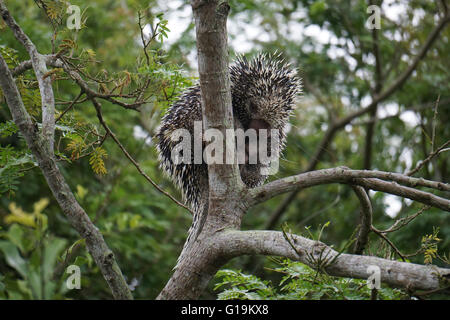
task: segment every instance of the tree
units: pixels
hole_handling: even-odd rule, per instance
[[[433,135],[431,152],[424,160],[406,174],[375,170],[357,170],[341,167],[313,171],[328,149],[337,133],[353,121],[367,114],[372,115],[367,127],[364,168],[368,169],[371,165],[375,118],[378,105],[397,91],[415,71],[450,20],[444,1],[443,9],[435,26],[412,61],[386,87],[381,84],[380,64],[374,69],[378,75],[372,101],[367,105],[338,118],[336,114],[342,111],[337,107],[322,103],[329,107],[330,125],[303,173],[272,181],[258,188],[248,189],[242,184],[237,165],[209,165],[209,200],[208,217],[202,232],[159,295],[158,299],[198,298],[216,273],[230,259],[244,255],[275,255],[301,262],[319,271],[331,275],[366,279],[370,274],[369,266],[378,265],[382,282],[411,290],[439,290],[444,286],[450,273],[448,269],[392,260],[363,254],[372,233],[386,241],[400,258],[406,258],[385,235],[405,225],[420,214],[399,220],[390,228],[380,230],[374,227],[372,202],[367,190],[374,190],[399,196],[445,211],[450,211],[450,200],[418,188],[424,187],[444,192],[450,192],[450,185],[436,180],[412,177],[422,167],[443,152],[449,141],[435,149],[435,129]],[[3,51],[0,59],[1,87],[15,124],[24,138],[62,211],[66,214],[72,226],[86,241],[86,246],[110,287],[115,298],[132,298],[131,294],[112,253],[67,184],[56,162],[63,155],[54,153],[55,143],[55,123],[81,99],[91,103],[104,134],[97,133],[96,146],[89,154],[92,169],[100,174],[105,171],[103,161],[106,155],[100,148],[109,137],[148,181],[178,206],[185,208],[181,203],[167,193],[144,172],[105,121],[100,101],[132,111],[138,111],[155,96],[168,93],[152,81],[157,69],[154,64],[155,59],[162,59],[158,53],[147,51],[149,45],[159,34],[163,40],[166,22],[161,16],[149,39],[144,35],[139,14],[139,25],[144,54],[143,64],[137,74],[125,73],[120,77],[92,76],[85,71],[84,60],[72,56],[76,45],[66,40],[48,56],[40,54],[33,43],[14,20],[5,5],[0,1],[2,17],[16,39],[27,51],[31,59],[9,67]],[[280,194],[291,192],[289,196],[274,213],[266,229],[271,229],[299,192],[314,186],[336,183],[349,185],[360,202],[360,222],[351,253],[338,252],[322,242],[301,237],[286,229],[282,231],[240,231],[242,219],[249,209]],[[205,129],[214,128],[222,132],[233,127],[228,63],[226,23],[230,7],[226,2],[212,1],[192,1],[192,7],[194,12]],[[31,67],[34,71],[41,97],[42,127],[38,127],[23,103],[23,97],[14,80]],[[55,119],[55,102],[52,83],[59,75],[70,79],[80,90],[76,99],[69,102],[66,110]],[[68,146],[73,158],[78,158],[85,150],[83,139],[74,138]],[[378,32],[372,31],[375,60],[379,62]],[[305,87],[320,100],[323,96],[316,93],[306,78]],[[315,3],[316,19],[327,11]],[[94,53],[87,52],[93,59]],[[137,82],[136,76],[143,78]],[[94,90],[92,83],[99,88]],[[435,111],[440,102],[438,98]]]

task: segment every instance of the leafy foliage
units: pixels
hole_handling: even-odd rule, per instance
[[[9,137],[16,133],[17,133],[18,129],[14,122],[10,120],[3,123],[0,123],[0,137],[3,138]]]
[[[81,154],[85,150],[86,146],[86,144],[82,138],[83,137],[81,137],[77,135],[73,135],[73,139],[67,144],[66,150],[70,152],[71,152],[71,158],[72,160],[79,159]]]
[[[34,162],[31,155],[25,151],[17,151],[11,145],[7,145],[4,147],[0,147],[0,194],[5,193],[9,194],[10,197],[18,190],[19,178],[24,177],[24,172],[20,170],[30,165],[34,167]],[[5,123],[0,129],[5,138],[12,135],[18,130],[13,126],[9,125],[9,123]]]
[[[326,299],[341,300],[367,300],[371,298],[371,289],[369,289],[365,280],[330,277],[323,273],[319,273],[303,264],[285,259],[281,260],[273,259],[273,261],[278,267],[269,270],[283,275],[278,284],[272,284],[272,282],[264,281],[253,275],[247,275],[239,271],[224,269],[215,274],[217,282],[214,288],[215,290],[222,289],[218,294],[218,299],[225,300],[237,299],[248,300],[269,300],[273,299],[280,300],[322,300]],[[399,300],[408,296],[400,290],[383,287],[378,291],[379,299],[394,300]]]
[[[1,259],[11,268],[2,273],[0,289],[0,298],[5,299],[45,299],[62,298],[67,289],[63,281],[54,281],[53,276],[53,272],[64,247],[68,241],[64,239],[48,235],[47,231],[48,223],[47,225],[48,217],[43,211],[50,201],[44,198],[34,204],[34,208],[32,213],[27,213],[13,203],[9,206],[10,212],[4,219],[5,223],[11,226],[5,231],[0,231],[0,255]]]
[[[16,67],[19,63],[19,58],[17,50],[13,49],[14,48],[7,47],[4,45],[0,45],[0,52],[7,64],[10,68]]]
[[[104,160],[107,156],[107,152],[103,149],[100,147],[96,147],[98,148],[95,148],[90,157],[89,162],[93,170],[96,174],[102,175],[107,173],[105,166]]]
[[[421,242],[422,246],[422,250],[424,253],[424,263],[427,264],[431,264],[435,258],[439,257],[440,258],[438,254],[438,243],[443,240],[437,237],[437,236],[439,232],[439,228],[434,228],[433,233],[428,235],[423,236]],[[446,262],[449,263],[448,259]]]

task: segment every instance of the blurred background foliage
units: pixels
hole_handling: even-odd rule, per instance
[[[114,79],[125,90],[132,90],[146,74],[152,80],[147,93],[152,99],[139,112],[123,109],[106,101],[102,102],[105,121],[146,173],[177,198],[181,195],[160,171],[152,137],[164,111],[182,90],[196,82],[196,54],[194,29],[189,4],[184,1],[121,0],[70,1],[81,8],[83,28],[78,31],[67,29],[66,2],[46,0],[47,13],[30,0],[18,1],[6,0],[7,8],[42,53],[56,52],[65,46],[76,56],[87,61],[86,72]],[[305,83],[304,93],[295,113],[280,171],[273,179],[298,173],[305,169],[333,116],[341,117],[368,104],[375,82],[375,64],[371,31],[366,28],[368,2],[361,0],[314,1],[310,0],[232,1],[229,20],[230,56],[278,51],[297,68]],[[91,103],[83,102],[75,105],[58,123],[56,144],[60,167],[80,203],[104,235],[132,289],[135,298],[155,298],[168,279],[186,237],[191,219],[190,214],[153,188],[124,156],[110,138],[99,146],[98,141],[103,132]],[[0,299],[94,299],[111,298],[110,292],[77,233],[69,225],[49,190],[14,123],[4,100],[0,95]],[[427,157],[432,147],[432,132],[435,127],[434,149],[450,138],[450,43],[448,26],[407,82],[379,106],[373,145],[372,168],[386,171],[405,172]],[[330,221],[320,238],[326,243],[342,249],[358,225],[359,203],[349,187],[342,185],[325,185],[301,191],[274,228],[278,230],[284,222],[295,232],[307,236]],[[387,87],[407,67],[437,22],[440,1],[386,1],[383,5],[379,43],[383,74],[383,87]],[[447,213],[436,209],[429,209],[403,229],[388,236],[403,253],[423,252],[409,259],[413,262],[446,266],[435,257],[448,254],[450,246],[450,225]],[[278,284],[285,274],[275,269],[292,267],[289,262],[263,258],[243,257],[228,263],[203,298],[253,297],[230,291],[220,293],[225,284],[238,283],[247,273]],[[356,169],[362,168],[366,126],[370,118],[366,114],[337,134],[317,168],[325,168],[343,165]],[[356,293],[348,288],[362,290],[359,283],[322,279],[320,287],[305,287],[304,283],[293,284],[283,298],[369,298],[367,291]],[[374,209],[374,225],[381,229],[388,228],[395,220],[415,213],[423,207],[414,202],[378,193],[371,193]],[[36,121],[40,122],[40,96],[32,71],[27,71],[17,81],[27,109]],[[11,68],[29,57],[2,21],[0,27],[0,50]],[[243,229],[265,229],[270,216],[283,198],[278,197],[251,210],[244,219]],[[59,116],[80,92],[78,86],[57,72],[53,81]],[[443,153],[417,174],[426,178],[449,182],[449,154]],[[144,26],[166,26],[165,32],[150,44],[148,64],[142,49],[137,11],[142,13]],[[66,290],[64,269],[69,263],[81,266],[81,290]],[[365,253],[399,259],[384,242],[373,236]],[[400,298],[398,291],[385,291],[380,297]],[[298,264],[293,267],[310,276],[312,271]],[[272,288],[259,296],[276,297]],[[253,287],[244,286],[245,293],[255,292]],[[91,82],[96,90],[109,90]],[[436,117],[435,106],[438,96],[440,101]]]

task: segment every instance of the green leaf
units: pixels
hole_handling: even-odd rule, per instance
[[[45,247],[43,263],[43,269],[44,273],[43,273],[46,280],[50,280],[53,274],[54,269],[59,256],[65,247],[67,242],[65,239],[58,238],[54,238],[49,241]]]
[[[13,135],[18,132],[18,129],[14,122],[12,120],[1,123],[0,124],[0,136],[1,138],[5,138]]]
[[[27,264],[20,254],[18,249],[17,248],[13,243],[5,241],[0,241],[0,249],[3,253],[6,259],[7,264],[16,270],[23,278],[27,278]]]
[[[8,239],[15,245],[19,248],[22,253],[26,252],[26,247],[25,240],[26,242],[25,236],[25,232],[23,228],[18,224],[12,224],[7,233]]]

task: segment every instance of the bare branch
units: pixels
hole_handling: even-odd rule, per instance
[[[405,260],[406,262],[405,257],[401,252],[387,236],[382,232],[376,228],[372,226],[371,229],[374,233],[383,239],[395,252],[404,262]]]
[[[360,225],[356,239],[354,250],[354,254],[362,254],[364,249],[368,242],[372,224],[372,218],[373,212],[371,202],[369,197],[365,189],[359,186],[351,186],[360,201],[361,205]]]
[[[80,98],[80,97],[85,93],[81,90],[77,97],[73,100],[70,104],[58,117],[55,121],[55,123],[59,121],[67,112],[71,110],[73,106],[77,103]]]
[[[114,141],[119,147],[124,154],[136,168],[140,174],[156,188],[160,192],[169,198],[175,203],[179,206],[187,210],[192,214],[192,211],[186,206],[180,202],[164,190],[145,173],[140,166],[128,152],[125,148],[120,142],[116,136],[111,130],[104,120],[101,110],[101,105],[96,99],[92,97],[91,100],[95,108],[97,113],[97,117],[100,123],[104,128],[106,132]]]
[[[450,269],[447,269],[389,260],[376,257],[347,254],[340,254],[325,244],[296,235],[290,235],[291,242],[296,246],[295,251],[284,237],[282,232],[270,231],[226,231],[217,236],[215,240],[218,246],[222,248],[225,254],[230,258],[243,255],[263,255],[287,257],[292,260],[299,261],[313,268],[318,268],[317,263],[321,257],[327,257],[328,265],[322,265],[323,271],[332,276],[366,279],[371,275],[367,270],[369,266],[379,266],[381,273],[381,281],[390,285],[410,289],[430,290],[440,288],[440,279],[450,277]]]
[[[422,213],[430,208],[430,206],[425,206],[416,213],[412,215],[398,219],[395,222],[392,226],[385,230],[380,230],[379,232],[383,233],[383,234],[396,231],[402,228],[407,225],[418,216],[422,214]]]
[[[336,168],[313,171],[277,180],[256,188],[249,190],[247,200],[250,205],[254,205],[265,201],[277,195],[297,189],[301,189],[323,184],[336,183],[343,183],[359,185],[369,189],[386,192],[404,197],[440,208],[446,211],[450,211],[450,200],[445,199],[434,195],[430,193],[403,186],[398,184],[403,184],[411,187],[422,186],[432,187],[439,190],[450,191],[450,185],[445,183],[431,181],[420,178],[413,178],[400,174],[380,171],[358,170],[353,170],[342,167]],[[395,182],[386,182],[378,179],[390,180]]]
[[[42,105],[42,134],[47,145],[47,152],[53,155],[55,122],[54,113],[55,111],[54,96],[52,87],[51,78],[46,76],[48,72],[45,56],[41,55],[37,50],[35,46],[29,38],[23,31],[10,14],[2,0],[0,0],[0,14],[5,22],[13,32],[15,37],[26,49],[31,59],[31,63],[38,81]]]
[[[368,189],[379,191],[396,195],[402,197],[417,201],[422,203],[428,205],[450,212],[450,200],[436,196],[430,193],[422,191],[407,187],[400,186],[394,182],[388,182],[377,179],[356,179],[356,184],[360,185]]]
[[[411,176],[418,172],[423,166],[432,160],[435,156],[439,155],[439,153],[443,152],[450,144],[450,140],[449,140],[435,150],[437,151],[435,151],[430,153],[428,157],[422,161],[413,169],[406,173],[407,176]]]
[[[19,63],[20,64],[10,71],[14,77],[16,77],[20,75],[26,71],[33,68],[31,60],[27,60]],[[58,56],[53,54],[50,54],[46,55],[42,55],[45,60],[45,64],[49,65],[56,67],[59,67],[56,62],[58,58]]]

